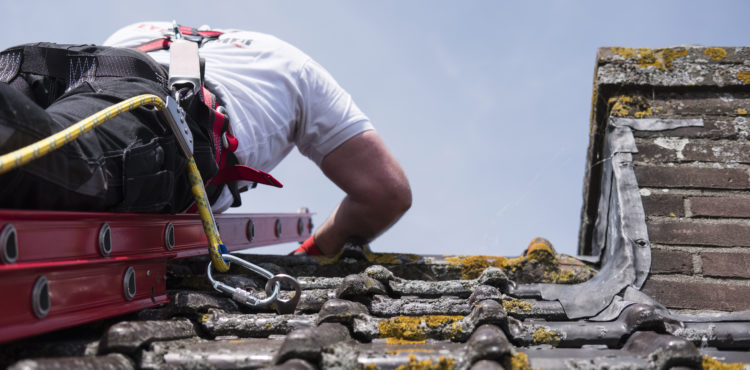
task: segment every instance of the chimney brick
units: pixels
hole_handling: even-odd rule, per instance
[[[750,188],[750,183],[748,180],[748,175],[743,169],[737,168],[709,168],[682,166],[678,167],[656,166],[636,166],[635,169],[637,180],[640,186],[675,188],[703,188],[726,189],[746,189]]]
[[[738,197],[690,197],[692,216],[719,217],[750,218],[750,198]]]
[[[701,253],[703,272],[704,276],[723,277],[731,277],[750,278],[750,249],[748,254],[742,253],[710,252],[705,252]],[[750,300],[750,296],[747,296],[747,300]]]
[[[660,216],[681,217],[685,216],[684,207],[684,202],[683,197],[679,195],[657,194],[650,195],[641,197],[644,210],[646,216]]]
[[[685,245],[720,246],[728,247],[735,246],[750,246],[750,225],[745,224],[721,222],[708,222],[697,220],[682,219],[674,222],[669,221],[655,220],[648,221],[647,225],[650,242],[660,244]]]
[[[681,281],[648,279],[642,288],[644,292],[669,308],[684,309],[707,309],[731,311],[746,310],[750,309],[750,286],[738,285],[714,282],[689,280]]]
[[[652,263],[651,272],[656,274],[663,273],[677,273],[689,275],[693,273],[693,267],[692,256],[689,252],[671,250],[657,249],[652,249],[651,253]]]

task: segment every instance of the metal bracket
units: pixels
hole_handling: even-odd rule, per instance
[[[166,96],[166,108],[160,112],[171,128],[177,139],[181,149],[188,159],[193,156],[193,137],[185,118],[185,112],[179,105],[178,101],[174,98],[170,96]]]
[[[182,38],[173,41],[170,45],[170,62],[168,84],[171,91],[177,85],[182,85],[187,84],[192,85],[192,92],[197,93],[201,86],[200,61],[198,47],[198,43]]]

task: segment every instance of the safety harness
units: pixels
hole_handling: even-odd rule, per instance
[[[127,98],[87,117],[58,132],[9,153],[0,155],[0,175],[42,157],[81,137],[105,122],[109,122],[119,115],[142,106],[153,106],[162,121],[166,123],[172,135],[158,136],[162,138],[175,139],[187,160],[185,172],[209,246],[208,251],[211,258],[207,268],[208,277],[215,289],[230,294],[241,303],[255,307],[273,304],[280,313],[293,313],[300,296],[299,283],[291,276],[272,273],[258,266],[230,255],[220,236],[204,186],[201,172],[205,171],[214,187],[241,180],[278,186],[282,185],[266,173],[232,163],[233,152],[237,147],[237,140],[231,134],[226,117],[214,96],[203,87],[198,54],[198,43],[175,38],[169,45],[178,46],[169,51],[173,58],[184,59],[179,63],[170,63],[171,72],[166,85],[172,92],[164,98],[149,93]],[[156,66],[153,60],[136,51],[92,46],[59,45],[40,43],[12,48],[0,53],[0,82],[15,84],[22,94],[31,93],[32,85],[43,85],[44,94],[55,99],[87,82],[114,77],[140,78],[153,90],[165,93],[164,69]],[[242,289],[234,288],[212,278],[211,271],[212,267],[221,272],[228,272],[230,260],[269,279],[266,285],[267,299],[260,299]],[[292,284],[296,292],[293,298],[285,301],[278,298],[282,282]],[[39,75],[50,79],[50,84],[37,83]],[[30,78],[31,84],[24,78],[14,79],[20,73]],[[235,203],[239,203],[237,190],[235,185]],[[61,62],[70,68],[66,70],[59,67]],[[276,219],[277,231],[281,224]],[[135,295],[134,282],[131,294]],[[212,153],[205,153],[208,146]],[[202,170],[200,160],[205,163]],[[160,161],[152,156],[151,160]]]
[[[201,101],[209,110],[205,121],[212,125],[209,130],[218,172],[206,182],[206,191],[212,203],[217,199],[226,184],[233,197],[233,207],[241,205],[239,193],[248,189],[238,187],[238,181],[243,180],[251,183],[251,187],[255,187],[257,183],[279,187],[283,185],[269,174],[244,165],[240,165],[234,153],[240,143],[232,133],[229,119],[217,96],[208,90],[204,85],[204,61],[198,56],[198,48],[213,40],[217,40],[223,33],[219,31],[201,30],[175,24],[169,32],[165,32],[162,37],[140,45],[134,48],[144,52],[149,52],[161,50],[170,50],[170,58],[169,85],[172,90],[185,85],[192,85],[192,92],[198,95]],[[189,115],[192,110],[186,109]],[[181,106],[186,104],[181,100]]]

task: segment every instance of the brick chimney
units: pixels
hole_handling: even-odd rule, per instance
[[[748,115],[750,111],[750,47],[694,47],[690,46],[660,49],[602,48],[598,51],[595,77],[589,149],[587,159],[579,253],[585,255],[598,253],[593,242],[602,186],[602,162],[608,160],[603,153],[605,137],[613,119],[639,120],[632,132],[638,152],[631,156],[643,207],[651,251],[650,272],[642,290],[670,309],[738,311],[750,309],[750,151]]]

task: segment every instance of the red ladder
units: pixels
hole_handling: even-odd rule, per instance
[[[10,210],[0,210],[0,287],[3,297],[0,312],[0,343],[97,320],[167,303],[166,286],[166,266],[168,260],[207,254],[207,240],[198,214],[181,214],[175,215]],[[298,213],[272,214],[220,214],[215,217],[222,239],[229,251],[288,242],[302,241],[312,234],[312,213],[305,211]]]

